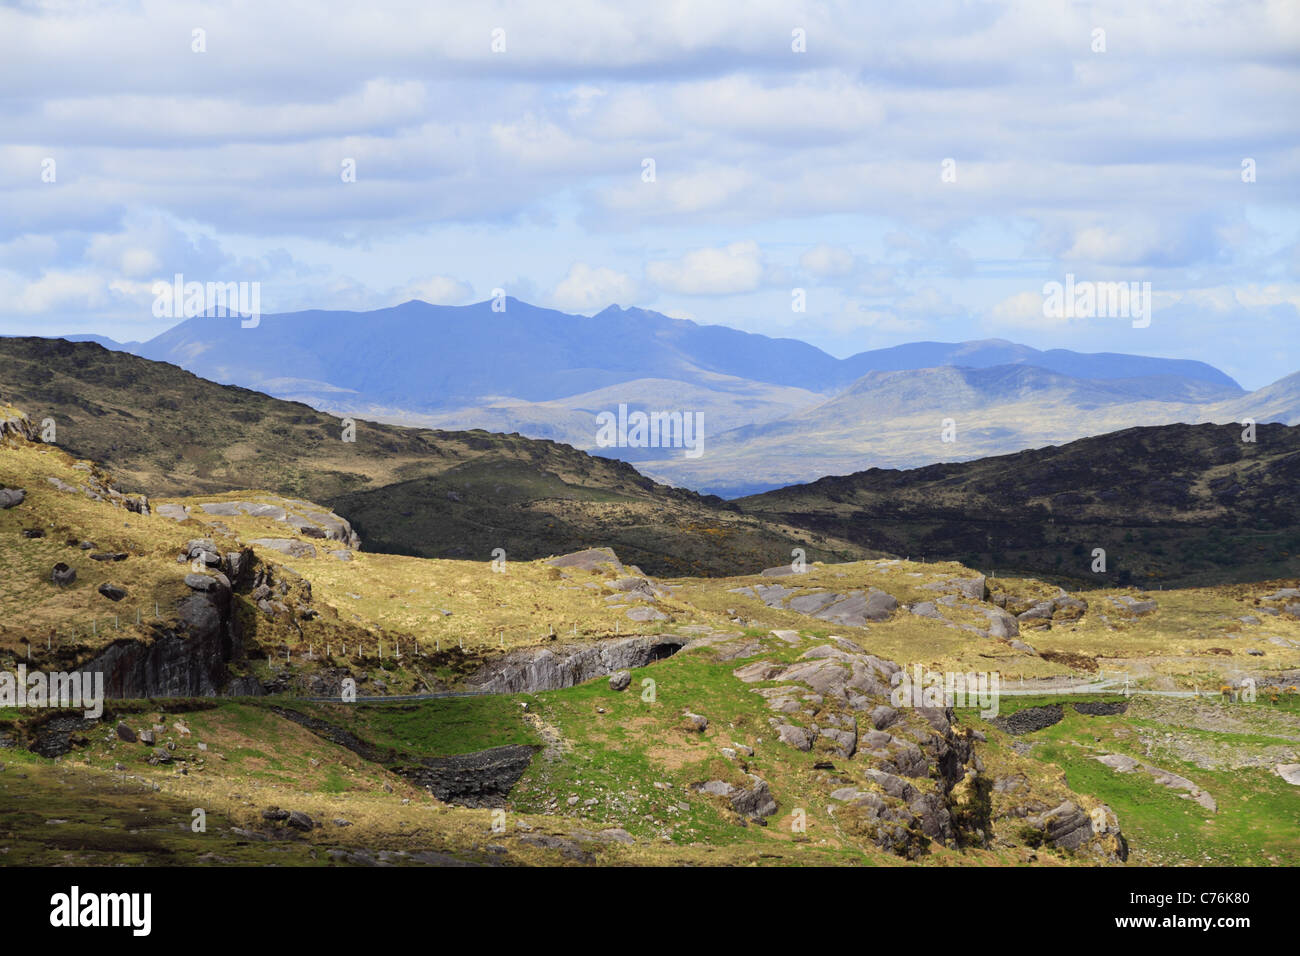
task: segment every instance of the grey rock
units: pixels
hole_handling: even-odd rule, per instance
[[[806,752],[811,750],[815,736],[809,729],[788,724],[779,724],[776,729],[779,739],[784,743]]]
[[[59,562],[54,565],[51,572],[51,581],[56,585],[61,586],[67,586],[75,582],[76,578],[76,571],[63,562]]]
[[[98,593],[114,602],[120,601],[127,596],[128,591],[124,588],[105,582],[98,586]]]
[[[251,545],[263,547],[280,552],[291,557],[303,558],[308,557],[313,558],[317,556],[316,548],[309,543],[295,539],[273,538],[259,538],[247,542]]]

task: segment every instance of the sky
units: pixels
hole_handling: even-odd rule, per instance
[[[837,356],[912,341],[1002,338],[1030,345],[1203,359],[1254,389],[1300,369],[1300,4],[1296,0],[1079,3],[1051,0],[909,4],[740,2],[566,3],[66,2],[0,2],[0,334],[100,333],[122,341],[148,339],[176,322],[153,312],[155,281],[258,281],[263,312],[381,308],[414,298],[457,305],[505,294],[563,311],[592,314],[613,303],[812,343]],[[1045,283],[1074,281],[1151,283],[1151,322],[1140,328],[1126,317],[1044,315]]]

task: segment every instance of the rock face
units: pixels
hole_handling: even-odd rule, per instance
[[[470,807],[502,807],[511,789],[527,769],[536,751],[533,746],[511,745],[462,755],[424,759],[420,765],[396,768],[397,772],[428,789],[440,800]]]
[[[669,635],[608,640],[592,645],[560,645],[553,647],[514,651],[487,665],[466,682],[471,688],[490,692],[527,693],[570,687],[621,670],[630,670],[673,655],[688,643],[687,638]]]
[[[230,579],[215,567],[231,567],[218,556],[212,574],[185,576],[192,591],[177,604],[175,625],[155,625],[153,641],[119,640],[106,647],[78,670],[104,673],[105,695],[110,698],[209,696],[225,692],[258,695],[264,691],[255,680],[234,681],[228,665],[244,658],[243,636],[237,619],[232,613],[232,585]],[[204,550],[202,539],[186,552],[202,558],[217,552]]]

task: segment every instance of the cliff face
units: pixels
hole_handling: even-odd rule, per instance
[[[673,655],[687,643],[687,638],[668,635],[651,637],[632,637],[620,640],[607,640],[594,645],[561,645],[540,650],[527,649],[513,652],[486,665],[467,682],[472,689],[496,693],[531,693],[570,687],[620,670],[638,668]]]
[[[226,570],[210,576],[190,575],[186,581],[193,591],[177,603],[175,624],[155,626],[153,641],[123,640],[112,643],[79,669],[88,673],[103,672],[106,695],[111,698],[142,698],[264,694],[263,686],[253,677],[234,678],[228,664],[245,659],[243,635],[238,616],[233,613],[233,589],[227,571],[239,581],[247,576],[252,552],[233,553],[222,560]]]

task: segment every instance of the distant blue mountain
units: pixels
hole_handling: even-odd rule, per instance
[[[543,401],[648,377],[695,381],[704,373],[717,373],[776,384],[819,388],[840,379],[837,360],[809,344],[674,319],[646,310],[611,307],[594,316],[570,315],[508,298],[504,312],[493,312],[489,302],[465,306],[437,306],[418,301],[365,313],[316,311],[264,316],[256,328],[243,328],[238,318],[197,317],[185,321],[141,346],[141,356],[174,363],[213,381],[255,387],[283,380],[327,383],[387,406],[425,410],[475,404],[490,396]]]
[[[1191,360],[1155,358],[1119,353],[1081,353],[1063,349],[1041,350],[999,339],[991,339],[958,343],[920,342],[858,353],[844,360],[845,366],[853,370],[852,379],[874,371],[897,371],[948,366],[983,368],[1012,364],[1030,365],[1081,379],[1128,379],[1152,376],[1175,376],[1242,391],[1241,386],[1231,377],[1207,363]]]
[[[1187,378],[1242,393],[1236,381],[1206,363],[1106,353],[1087,354],[1061,350],[1043,351],[999,340],[949,344],[924,342],[859,353],[842,361],[809,344],[677,319],[643,309],[612,306],[593,316],[567,314],[509,298],[504,312],[494,312],[489,301],[465,306],[437,306],[418,301],[369,312],[311,311],[264,316],[257,327],[243,328],[238,318],[196,317],[130,350],[151,359],[173,363],[214,381],[259,389],[274,394],[349,394],[357,403],[419,412],[468,407],[503,398],[540,403],[650,377],[706,386],[719,375],[824,393],[840,390],[869,372],[957,365],[978,368],[1023,363],[1084,379]]]

